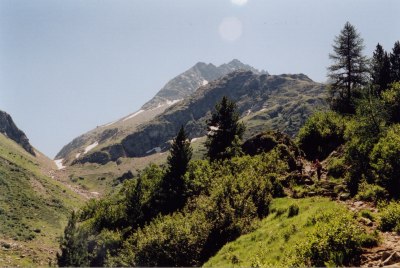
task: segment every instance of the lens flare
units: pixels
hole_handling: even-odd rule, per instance
[[[236,40],[241,37],[243,29],[243,26],[241,21],[236,17],[225,17],[219,26],[219,33],[222,39],[226,40],[227,41],[232,42]]]
[[[232,3],[236,5],[240,5],[240,6],[244,5],[249,1],[247,0],[231,0]]]

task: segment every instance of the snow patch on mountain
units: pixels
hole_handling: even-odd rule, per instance
[[[182,101],[184,99],[177,99],[175,100],[169,101],[168,99],[167,104],[168,105],[170,106],[173,105],[178,102]]]
[[[98,142],[97,141],[95,142],[92,144],[91,144],[85,148],[85,150],[83,154],[86,154],[87,153],[98,145]]]
[[[127,117],[122,120],[125,121],[130,119],[134,117],[143,112],[144,112],[144,110],[140,110]]]
[[[103,127],[107,127],[111,125],[112,125],[118,121],[114,121],[109,123],[108,123],[102,126]]]
[[[58,169],[60,170],[65,168],[66,167],[62,165],[64,164],[62,163],[64,159],[63,158],[61,159],[54,160],[55,163]]]
[[[161,152],[162,149],[160,147],[156,147],[146,152],[146,154],[150,153],[154,151],[157,153]]]

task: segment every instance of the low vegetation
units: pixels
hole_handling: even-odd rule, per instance
[[[83,202],[77,195],[59,183],[44,175],[40,169],[42,162],[24,150],[15,142],[0,134],[0,259],[0,263],[13,266],[22,265],[47,265],[55,262],[55,248],[57,248],[57,237],[61,235],[61,231],[65,224],[70,210],[74,207],[79,207]],[[53,248],[52,253],[44,248]]]
[[[400,235],[400,203],[398,202],[390,202],[389,204],[383,207],[380,216],[379,228],[383,231],[392,231],[396,232]]]
[[[271,204],[271,214],[261,221],[256,230],[239,238],[235,241],[227,244],[213,257],[203,265],[207,267],[223,267],[235,265],[250,267],[279,266],[328,266],[357,265],[361,248],[367,239],[377,239],[372,236],[365,236],[362,229],[351,214],[345,207],[327,199],[317,198],[294,199],[282,198],[274,199]],[[298,207],[298,215],[291,216],[290,212],[293,207]],[[289,213],[282,213],[282,211],[289,211]]]

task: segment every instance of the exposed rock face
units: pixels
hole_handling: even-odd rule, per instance
[[[255,74],[250,71],[236,71],[208,84],[201,87],[189,97],[167,109],[152,120],[139,126],[136,131],[128,135],[118,144],[122,146],[121,156],[134,157],[144,156],[159,147],[163,150],[168,150],[170,142],[178,131],[181,125],[185,126],[190,138],[206,135],[206,124],[216,104],[224,95],[237,102],[239,113],[248,121],[248,133],[257,132],[266,127],[285,132],[294,135],[315,107],[324,105],[325,92],[324,85],[314,82],[305,75],[283,75],[275,76],[263,74]],[[102,163],[104,159],[97,161],[92,158],[78,159],[77,163],[92,162]],[[111,151],[105,148],[101,150],[111,155]],[[113,151],[114,158],[118,156]]]
[[[180,99],[184,99],[191,95],[196,90],[200,87],[205,85],[212,81],[216,80],[229,73],[240,70],[251,71],[256,74],[267,73],[264,71],[260,71],[248,65],[244,64],[238,60],[235,59],[228,63],[220,65],[218,67],[212,64],[208,64],[201,62],[198,63],[188,70],[169,81],[150,101],[143,105],[141,109],[145,110],[154,108],[163,103]]]
[[[28,139],[24,132],[19,129],[18,128],[13,121],[10,115],[5,112],[1,111],[0,112],[0,132],[5,135],[9,138],[13,140],[26,150],[30,154],[35,156],[35,152],[33,148],[30,144]]]
[[[172,79],[148,102],[138,111],[111,123],[100,126],[76,138],[71,142],[63,147],[54,159],[64,159],[63,163],[67,164],[76,163],[75,159],[80,159],[83,161],[94,157],[88,157],[84,152],[86,147],[96,142],[99,144],[94,151],[103,151],[112,144],[123,139],[128,135],[135,132],[139,126],[150,121],[176,103],[191,96],[198,88],[207,84],[231,72],[239,70],[248,70],[258,74],[266,74],[266,71],[259,71],[252,67],[242,63],[238,60],[232,60],[231,62],[217,66],[200,62],[181,74]],[[193,133],[199,133],[202,131],[197,124],[187,125]],[[105,158],[104,154],[100,153],[98,159],[103,162]]]

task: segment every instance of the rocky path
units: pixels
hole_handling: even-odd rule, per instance
[[[371,248],[365,248],[361,256],[361,267],[400,267],[400,236],[394,232],[387,232],[381,233],[380,231],[380,242],[379,246]],[[374,213],[379,212],[377,208],[371,203],[360,201],[349,200],[345,201],[337,201],[345,205],[353,212],[357,213],[363,210],[368,210]],[[360,223],[364,225],[368,233],[372,233],[377,230],[378,226],[377,223],[370,220],[366,218],[361,218]]]
[[[400,267],[400,235],[394,232],[385,232],[383,233],[379,231],[380,237],[380,245],[372,248],[364,248],[361,257],[361,267]],[[348,209],[356,213],[358,213],[363,210],[368,210],[374,213],[379,213],[378,208],[372,203],[353,200],[341,200],[343,195],[343,199],[347,199],[349,195],[345,193],[339,194],[334,191],[334,183],[329,181],[327,175],[326,162],[321,162],[323,167],[320,181],[317,180],[317,175],[312,163],[303,159],[303,174],[308,177],[324,191],[317,194],[330,197],[347,206]],[[378,231],[378,222],[362,217],[361,216],[360,223],[365,226],[367,232],[372,233]],[[307,194],[312,196],[312,192]],[[333,196],[329,196],[331,192]]]
[[[100,193],[96,192],[91,192],[82,188],[82,187],[78,185],[74,185],[68,181],[67,177],[65,173],[65,169],[60,169],[62,170],[48,170],[47,172],[47,176],[58,181],[67,187],[74,192],[81,196],[85,199],[88,200],[94,198],[98,198]]]
[[[56,250],[52,248],[43,247],[37,248],[33,248],[28,242],[20,241],[16,241],[12,239],[0,238],[0,267],[20,267],[27,266],[28,263],[32,263],[38,266],[55,266],[56,262],[55,254]]]

